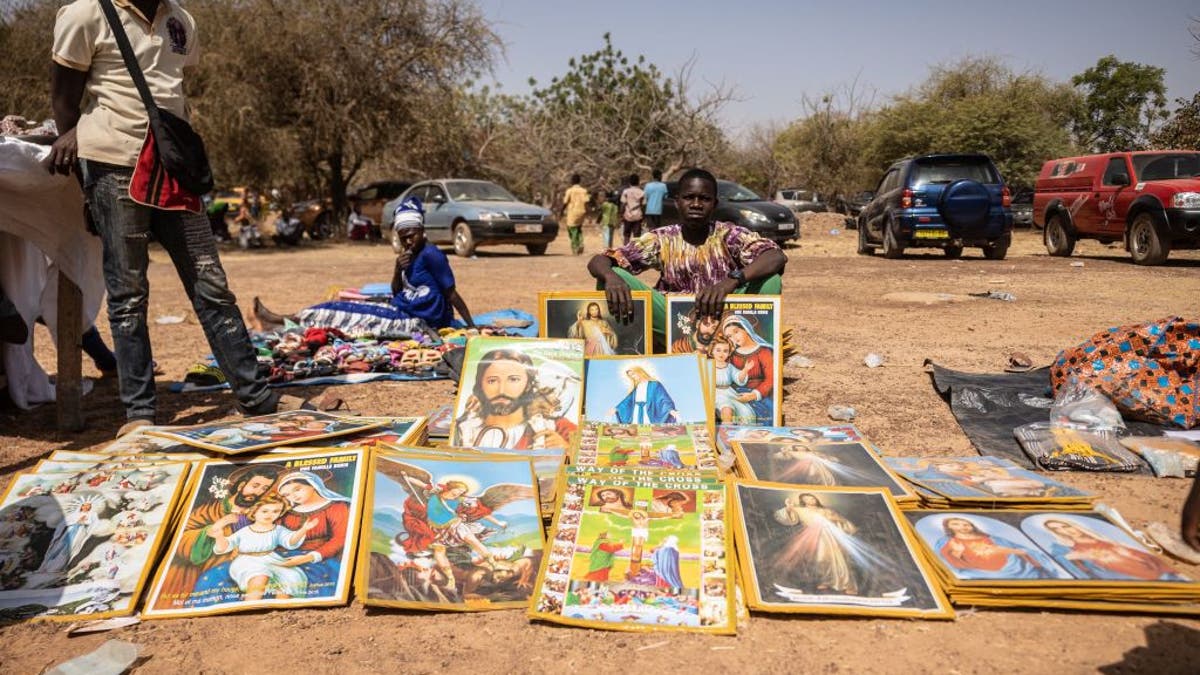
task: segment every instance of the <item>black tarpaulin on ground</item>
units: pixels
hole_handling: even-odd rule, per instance
[[[949,402],[953,413],[964,432],[980,454],[1005,458],[1027,468],[1038,469],[1021,448],[1013,433],[1014,428],[1028,423],[1048,421],[1051,400],[1049,368],[1045,367],[1022,373],[977,374],[950,370],[927,360],[925,364],[940,395]],[[1162,436],[1163,428],[1154,424],[1125,421],[1131,435]],[[1144,463],[1138,473],[1152,475],[1152,471]]]

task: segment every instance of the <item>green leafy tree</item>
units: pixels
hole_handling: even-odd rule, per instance
[[[835,207],[848,195],[873,186],[875,176],[865,154],[872,95],[866,95],[854,84],[831,91],[817,98],[804,97],[802,101],[806,115],[793,123],[779,135],[774,146],[774,155],[787,182],[818,192]]]
[[[731,92],[719,86],[704,95],[694,96],[690,89],[690,62],[671,78],[642,56],[632,59],[613,46],[611,34],[604,34],[602,49],[568,60],[568,71],[541,87],[531,80],[534,90],[525,100],[511,101],[508,112],[512,136],[524,150],[517,163],[527,163],[534,158],[545,167],[539,171],[556,190],[573,171],[586,174],[597,184],[634,170],[644,173],[655,167],[662,167],[667,175],[687,165],[711,162],[723,136],[716,118]]]
[[[1168,119],[1154,134],[1151,140],[1151,147],[1159,149],[1183,149],[1200,150],[1200,92],[1197,92],[1190,101],[1181,98],[1176,101],[1178,107],[1173,111]]]
[[[1016,74],[996,58],[967,58],[954,64],[935,67],[927,80],[912,91],[898,97],[865,120],[863,148],[876,177],[892,162],[906,156],[936,152],[981,152],[991,156],[1007,181],[1015,186],[1031,186],[1044,160],[1069,154],[1074,148],[1066,129],[1079,103],[1078,95],[1068,86],[1052,82],[1040,74]]]
[[[1094,152],[1112,152],[1144,149],[1157,126],[1167,117],[1166,104],[1165,70],[1159,67],[1118,60],[1115,56],[1109,55],[1099,59],[1096,65],[1073,77],[1071,82],[1083,95],[1083,105],[1076,109],[1073,130],[1080,145]]]
[[[345,213],[345,189],[353,182],[366,162],[393,154],[420,154],[402,143],[414,140],[412,132],[443,96],[451,97],[470,72],[490,66],[500,42],[478,9],[467,0],[361,0],[350,4],[336,0],[193,0],[187,4],[199,23],[205,50],[198,73],[188,81],[197,124],[214,150],[214,161],[221,181],[294,186],[300,193],[318,189],[332,197],[336,212]],[[416,139],[422,153],[440,141],[435,136]]]

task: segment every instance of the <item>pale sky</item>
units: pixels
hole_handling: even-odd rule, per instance
[[[788,121],[800,115],[803,94],[814,96],[858,79],[859,87],[881,101],[926,79],[930,66],[970,55],[997,55],[1016,71],[1037,71],[1063,82],[1111,52],[1121,59],[1165,68],[1169,101],[1200,91],[1200,63],[1190,50],[1197,43],[1188,31],[1191,17],[1200,17],[1200,0],[1059,0],[862,2],[851,0],[812,3],[801,0],[764,0],[668,2],[621,0],[558,3],[547,0],[482,0],[480,6],[506,44],[506,54],[495,69],[495,78],[509,94],[527,93],[530,75],[544,83],[567,70],[568,58],[601,49],[603,33],[612,32],[615,47],[634,57],[640,53],[671,75],[694,56],[693,89],[699,90],[706,81],[734,85],[741,99],[726,106],[723,117],[728,130],[736,132],[755,122]]]

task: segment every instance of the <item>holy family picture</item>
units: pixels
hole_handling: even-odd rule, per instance
[[[750,605],[780,611],[826,613],[848,608],[856,613],[933,618],[952,616],[949,604],[930,575],[921,565],[916,543],[898,521],[898,511],[883,491],[822,489],[741,482],[736,488],[736,500],[740,515],[738,535]]]
[[[360,557],[360,597],[365,603],[397,607],[444,609],[497,609],[526,606],[543,553],[543,539],[535,477],[529,460],[513,457],[477,460],[380,453],[374,458],[368,509],[364,522],[366,556]]]
[[[450,446],[484,449],[514,449],[521,450],[566,449],[580,422],[584,365],[584,340],[565,339],[557,340],[479,337],[468,340],[450,437]]]
[[[346,602],[357,535],[364,452],[348,449],[331,453],[290,455],[238,463],[212,462],[204,464],[162,567],[157,576],[144,614],[148,617],[200,615],[267,606],[305,606]]]
[[[905,513],[921,538],[934,554],[938,562],[958,580],[1022,581],[1027,580],[1066,580],[1120,582],[1192,582],[1100,514],[1089,512],[1058,512],[978,511],[944,512],[915,511]]]
[[[645,354],[651,352],[650,292],[635,291],[631,293],[633,303],[632,319],[628,321],[618,320],[609,313],[604,292],[539,292],[540,324],[540,337],[583,339],[585,357]]]
[[[672,296],[667,298],[667,347],[669,353],[696,353],[712,360],[715,374],[713,404],[718,424],[768,426],[781,424],[782,372],[782,340],[780,298],[764,296],[739,296],[727,300],[724,313],[719,317],[698,315],[693,296]]]
[[[148,433],[159,437],[224,454],[248,453],[281,445],[301,443],[357,433],[389,424],[387,419],[344,417],[317,411],[295,410],[207,425],[157,429]]]
[[[707,422],[709,401],[705,391],[701,362],[695,355],[679,355],[597,359],[589,360],[587,366],[585,407],[584,418],[589,421],[636,425],[659,424],[698,424]]]

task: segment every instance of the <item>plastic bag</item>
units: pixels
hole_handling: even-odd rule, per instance
[[[1108,397],[1098,390],[1072,376],[1059,391],[1050,410],[1050,422],[1052,427],[1092,431],[1102,431],[1115,433],[1120,436],[1126,432],[1126,426],[1120,412]]]

